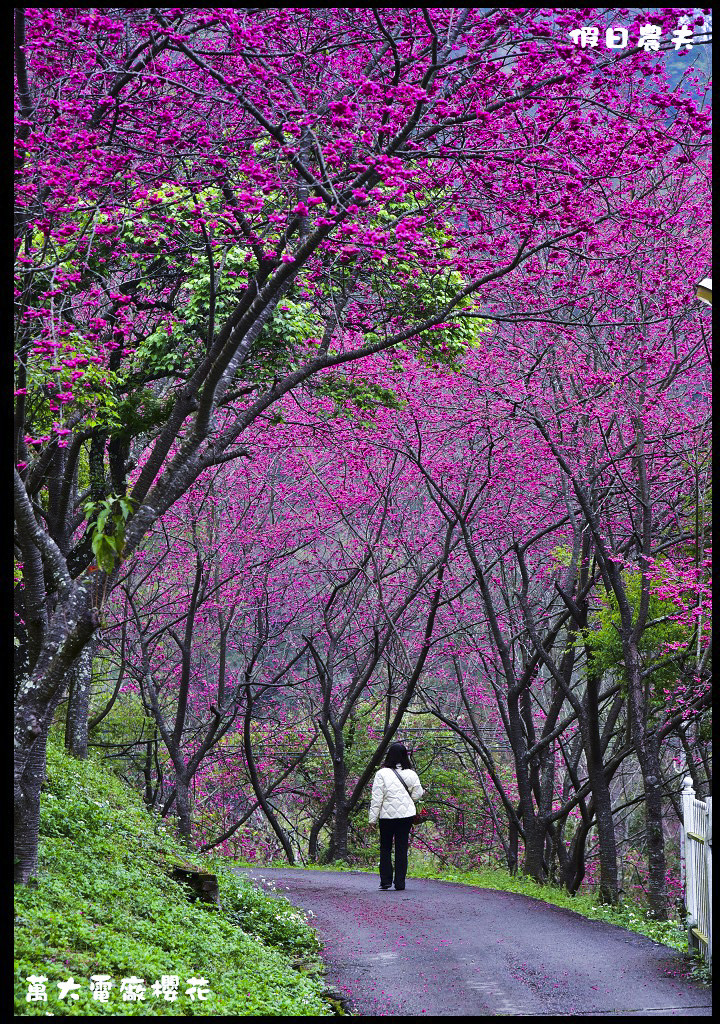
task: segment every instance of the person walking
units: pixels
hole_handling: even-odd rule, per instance
[[[389,748],[382,768],[377,771],[373,782],[369,815],[370,824],[378,823],[380,834],[380,890],[390,889],[394,880],[395,890],[404,890],[408,861],[408,849],[410,830],[417,812],[414,801],[420,799],[424,792],[417,774],[411,767],[409,755],[404,745],[395,741]],[[392,850],[393,839],[395,843],[395,866],[393,875]]]

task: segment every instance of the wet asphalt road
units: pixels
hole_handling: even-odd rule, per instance
[[[314,914],[310,922],[323,941],[328,983],[343,996],[351,1012],[361,1015],[439,1016],[540,1015],[662,1015],[666,1016],[711,1015],[710,989],[688,979],[684,959],[675,951],[635,933],[519,895],[434,880],[408,878],[405,892],[378,890],[379,878],[369,873],[257,868],[241,870]]]

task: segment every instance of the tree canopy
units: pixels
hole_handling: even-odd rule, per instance
[[[570,889],[583,879],[586,835],[598,829],[603,894],[618,898],[612,779],[630,756],[638,766],[647,805],[649,892],[654,914],[666,913],[661,742],[670,733],[682,744],[708,704],[709,324],[693,290],[707,270],[709,246],[709,115],[703,72],[671,38],[680,23],[697,27],[696,52],[708,41],[694,9],[51,8],[16,10],[16,360],[14,443],[16,590],[16,880],[25,882],[37,868],[37,824],[48,728],[69,692],[69,744],[87,750],[89,716],[98,726],[121,694],[141,703],[147,804],[178,815],[186,839],[193,835],[191,787],[201,779],[208,808],[216,798],[210,774],[240,744],[245,766],[228,768],[236,817],[260,807],[290,860],[299,845],[277,796],[298,789],[309,802],[306,849],[314,856],[323,829],[331,829],[330,850],[344,857],[368,779],[391,739],[415,715],[433,714],[463,744],[509,866],[523,841],[525,870],[541,880],[557,862]],[[108,708],[91,716],[93,657],[117,666]],[[631,41],[625,49],[579,45],[587,23],[610,28],[621,20]],[[288,757],[270,757],[271,736],[292,736]],[[313,789],[305,758],[319,759]],[[232,832],[224,807],[212,821]]]

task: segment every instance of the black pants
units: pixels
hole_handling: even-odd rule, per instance
[[[413,816],[402,818],[380,818],[378,821],[380,833],[380,863],[379,867],[381,884],[389,886],[394,882],[396,888],[404,888],[406,877],[408,861],[408,848],[410,831],[413,820]],[[393,837],[395,841],[395,870],[393,879],[392,849]]]

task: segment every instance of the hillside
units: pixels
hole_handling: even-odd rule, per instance
[[[220,866],[205,860],[201,865],[218,874],[221,907],[187,900],[184,887],[167,875],[173,864],[188,857],[164,825],[146,813],[139,796],[118,779],[98,757],[76,762],[51,742],[48,751],[48,776],[44,793],[38,880],[15,892],[16,965],[15,972],[15,1013],[23,1015],[97,1015],[240,1016],[261,1015],[306,1016],[333,1015],[334,1009],[324,996],[317,940],[303,918],[285,899],[259,892]]]

